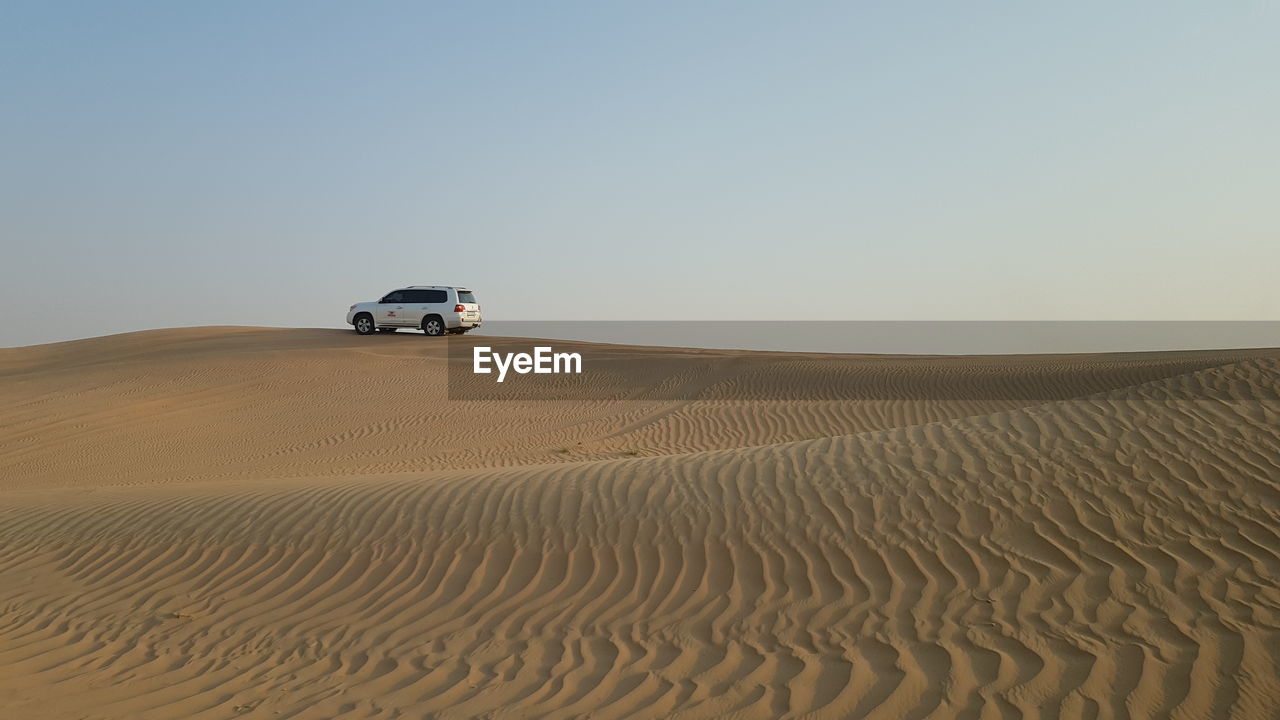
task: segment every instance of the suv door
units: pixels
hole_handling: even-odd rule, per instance
[[[379,300],[375,316],[375,324],[379,326],[404,326],[405,298],[406,291],[398,290],[390,293]]]
[[[405,325],[409,327],[420,327],[423,316],[427,313],[424,304],[427,291],[421,290],[404,290],[405,298],[404,308],[401,312]]]
[[[406,326],[421,327],[423,318],[428,314],[439,314],[443,317],[441,304],[447,302],[448,296],[446,290],[430,289],[415,289],[403,291],[406,293],[403,314]]]

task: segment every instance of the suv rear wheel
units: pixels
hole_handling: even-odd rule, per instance
[[[375,328],[372,316],[367,313],[360,313],[354,319],[354,327],[357,333],[361,335],[368,335],[373,333]]]
[[[422,328],[423,332],[429,336],[439,336],[445,334],[446,330],[443,319],[437,315],[428,315],[423,319]]]

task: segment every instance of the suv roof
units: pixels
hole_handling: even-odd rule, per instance
[[[463,290],[468,289],[464,286],[454,286],[432,285],[410,285],[400,289],[459,289]]]

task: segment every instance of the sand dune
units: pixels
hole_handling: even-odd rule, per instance
[[[684,400],[648,399],[642,387],[617,386],[617,399],[578,403],[449,401],[444,388],[444,342],[416,336],[361,338],[339,331],[204,328],[140,333],[0,352],[0,716],[26,718],[759,717],[1275,717],[1280,684],[1280,351],[1037,357],[913,358],[721,353],[723,370]],[[654,355],[688,350],[604,348],[643,365]]]

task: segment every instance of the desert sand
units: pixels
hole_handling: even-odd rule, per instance
[[[1280,682],[1280,350],[946,358],[712,352],[724,368],[681,400],[653,396],[653,378],[598,389],[612,399],[589,402],[450,401],[445,387],[445,342],[415,334],[362,337],[340,331],[194,327],[0,350],[0,717],[9,718],[732,718],[1277,717]],[[671,348],[605,348],[641,365]]]

